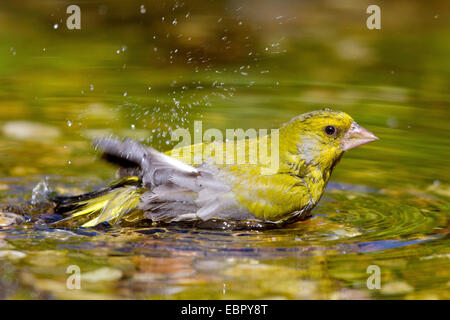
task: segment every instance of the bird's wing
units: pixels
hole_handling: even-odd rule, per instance
[[[199,174],[197,169],[180,161],[163,154],[152,148],[144,146],[136,141],[129,139],[122,140],[112,137],[108,138],[101,138],[94,140],[94,145],[96,149],[102,149],[104,157],[109,161],[120,165],[122,168],[133,169],[133,173],[138,175],[142,179],[144,187],[153,188],[159,185],[168,183],[170,178],[196,178]]]
[[[141,203],[139,207],[145,212],[146,216],[154,221],[195,220],[207,220],[211,218],[224,218],[245,219],[254,218],[245,207],[241,206],[228,183],[222,179],[218,179],[217,167],[204,163],[196,167],[191,166],[176,159],[129,139],[121,140],[110,137],[95,140],[95,147],[103,150],[106,159],[120,165],[127,170],[122,172],[130,171],[137,175],[142,181],[143,187],[149,189],[141,197]]]

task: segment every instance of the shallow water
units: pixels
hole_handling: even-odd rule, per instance
[[[42,180],[56,192],[72,194],[89,191],[112,181],[116,168],[99,160],[89,143],[93,137],[108,134],[134,137],[165,151],[176,144],[170,140],[170,131],[178,127],[192,128],[194,120],[203,120],[203,128],[275,128],[295,115],[327,106],[350,113],[357,121],[380,137],[380,141],[346,153],[333,174],[331,183],[311,218],[280,230],[254,231],[222,231],[183,228],[179,226],[151,228],[65,229],[30,223],[0,227],[0,298],[51,298],[228,299],[241,298],[294,299],[450,299],[449,200],[449,128],[450,86],[448,3],[440,2],[401,1],[382,5],[383,30],[373,32],[365,28],[365,5],[348,2],[319,1],[279,4],[275,2],[165,2],[131,3],[87,4],[82,9],[82,30],[70,31],[65,28],[65,7],[51,2],[32,3],[17,1],[1,5],[0,34],[0,204],[21,205],[31,202],[33,190]],[[68,266],[78,266],[82,273],[81,290],[67,289]],[[380,267],[381,290],[367,288],[368,266]],[[44,213],[29,205],[30,217]]]

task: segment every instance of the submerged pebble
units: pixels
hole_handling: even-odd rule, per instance
[[[106,281],[114,281],[119,280],[122,276],[122,271],[117,269],[107,267],[103,267],[103,268],[96,269],[96,270],[85,273],[82,274],[82,281],[85,281],[93,283],[97,282]]]
[[[387,295],[403,295],[411,292],[415,289],[414,288],[406,282],[402,281],[395,281],[397,282],[392,282],[382,285],[381,292],[382,294]]]
[[[50,140],[60,137],[60,130],[56,127],[40,123],[28,121],[10,121],[5,124],[2,128],[2,133],[6,136],[16,139],[23,140],[37,140],[41,141]]]
[[[17,225],[21,223],[25,220],[24,217],[14,213],[10,212],[4,212],[0,211],[0,226],[4,227],[5,226]]]
[[[14,260],[17,259],[21,259],[26,257],[26,254],[22,252],[14,250],[0,250],[0,258],[5,258]]]

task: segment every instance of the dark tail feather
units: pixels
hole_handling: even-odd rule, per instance
[[[127,177],[99,190],[77,196],[64,196],[56,197],[52,199],[56,204],[55,213],[62,214],[65,218],[56,222],[58,225],[65,223],[80,225],[84,227],[91,227],[104,222],[108,222],[114,224],[120,221],[123,217],[139,210],[137,208],[140,201],[140,196],[143,192],[140,187],[141,181],[136,177]]]

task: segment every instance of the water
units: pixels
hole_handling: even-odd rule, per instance
[[[177,143],[170,140],[170,131],[180,126],[192,129],[194,120],[203,120],[203,128],[275,128],[297,114],[329,106],[346,112],[379,137],[380,141],[346,153],[333,174],[331,183],[311,219],[274,231],[227,231],[192,229],[175,226],[161,228],[61,229],[30,223],[0,228],[0,298],[93,298],[192,299],[224,298],[329,299],[450,298],[449,249],[449,131],[448,123],[450,72],[448,39],[450,31],[447,4],[440,0],[427,5],[417,1],[402,1],[382,6],[382,31],[366,30],[364,5],[346,1],[339,4],[325,1],[291,3],[249,2],[239,5],[233,2],[173,2],[86,4],[82,6],[82,29],[69,31],[65,26],[65,6],[51,2],[1,4],[4,19],[0,19],[0,203],[4,205],[25,205],[31,201],[34,187],[45,191],[47,186],[60,193],[87,192],[112,181],[116,168],[99,160],[89,141],[94,137],[112,133],[135,138],[166,151]],[[78,266],[83,274],[80,290],[67,290],[68,266]],[[368,266],[380,267],[381,290],[367,289]],[[45,211],[28,204],[29,217],[37,217]],[[18,218],[4,213],[2,219]]]

